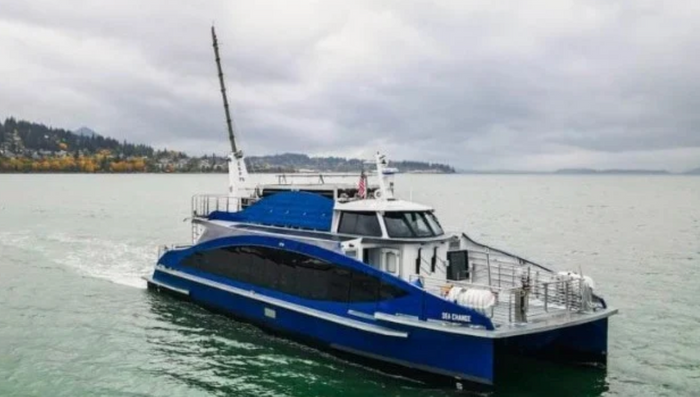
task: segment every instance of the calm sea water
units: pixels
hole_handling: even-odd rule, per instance
[[[189,199],[193,193],[225,191],[225,175],[0,175],[0,396],[453,396],[456,391],[427,389],[406,380],[385,376],[305,347],[266,334],[253,327],[205,311],[193,305],[147,292],[141,276],[148,274],[156,258],[156,245],[189,240]],[[599,291],[622,313],[611,319],[608,370],[537,363],[514,369],[512,381],[482,395],[505,396],[700,396],[700,177],[598,176],[525,176],[399,175],[397,183],[401,196],[434,205],[446,229],[467,231],[477,240],[503,247],[562,270],[580,268],[595,279]]]

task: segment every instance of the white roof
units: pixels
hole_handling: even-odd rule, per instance
[[[416,203],[402,200],[387,200],[365,199],[363,200],[358,200],[342,203],[337,201],[335,204],[334,210],[347,211],[409,211],[433,211],[431,207]]]

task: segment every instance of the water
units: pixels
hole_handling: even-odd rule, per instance
[[[191,304],[148,292],[140,277],[148,273],[155,259],[157,245],[189,241],[189,198],[194,193],[223,191],[226,175],[0,175],[0,396],[432,396],[455,396],[456,391],[431,389],[356,366],[308,348],[265,334],[253,327],[211,314]],[[609,364],[607,370],[538,363],[515,368],[511,381],[490,392],[471,391],[467,394],[502,396],[687,396],[700,394],[700,177],[592,176],[521,176],[399,175],[397,183],[401,196],[434,205],[446,230],[467,230],[475,239],[511,250],[559,269],[579,269],[592,276],[609,303],[622,311],[611,319]]]

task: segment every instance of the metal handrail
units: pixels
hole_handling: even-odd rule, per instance
[[[447,267],[447,265],[445,261],[438,257],[435,258],[442,264],[438,266],[436,262],[436,268],[440,267],[439,268],[446,271]],[[422,265],[422,264],[426,264],[428,267],[428,269],[430,269],[432,265],[427,259],[421,256],[420,258],[421,262],[421,267],[419,268],[424,269]],[[426,273],[433,273],[435,272],[429,271]]]
[[[495,323],[520,323],[534,321],[560,313],[585,312],[590,310],[592,292],[582,279],[555,279],[543,281],[532,282],[528,285],[503,286],[471,282],[463,280],[456,281],[421,275],[410,275],[409,281],[420,278],[426,290],[444,296],[443,292],[450,286],[456,286],[468,289],[473,288],[491,290],[497,298],[496,305],[487,314]],[[523,304],[518,303],[523,298]]]
[[[160,259],[166,252],[177,249],[181,249],[191,247],[191,245],[189,244],[172,244],[170,245],[159,245],[157,248],[157,258]]]
[[[194,217],[208,217],[213,211],[236,212],[242,209],[246,203],[244,199],[224,194],[198,194],[191,197],[191,212]]]
[[[276,174],[277,178],[278,184],[283,185],[293,184],[295,178],[300,179],[310,179],[314,178],[317,180],[316,184],[322,185],[326,183],[326,178],[356,178],[360,176],[360,173],[284,173],[280,174]]]

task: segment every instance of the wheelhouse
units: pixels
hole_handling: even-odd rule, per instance
[[[445,233],[432,208],[418,204],[400,200],[383,201],[377,200],[360,200],[346,203],[336,203],[334,210],[334,219],[332,231],[336,233],[367,237],[387,239],[431,239],[443,237]]]
[[[392,199],[364,199],[344,202],[336,202],[333,209],[333,220],[330,232],[339,236],[355,238],[341,244],[344,253],[365,263],[370,266],[407,281],[420,275],[425,275],[443,278],[447,276],[448,238],[431,207],[407,201]]]

